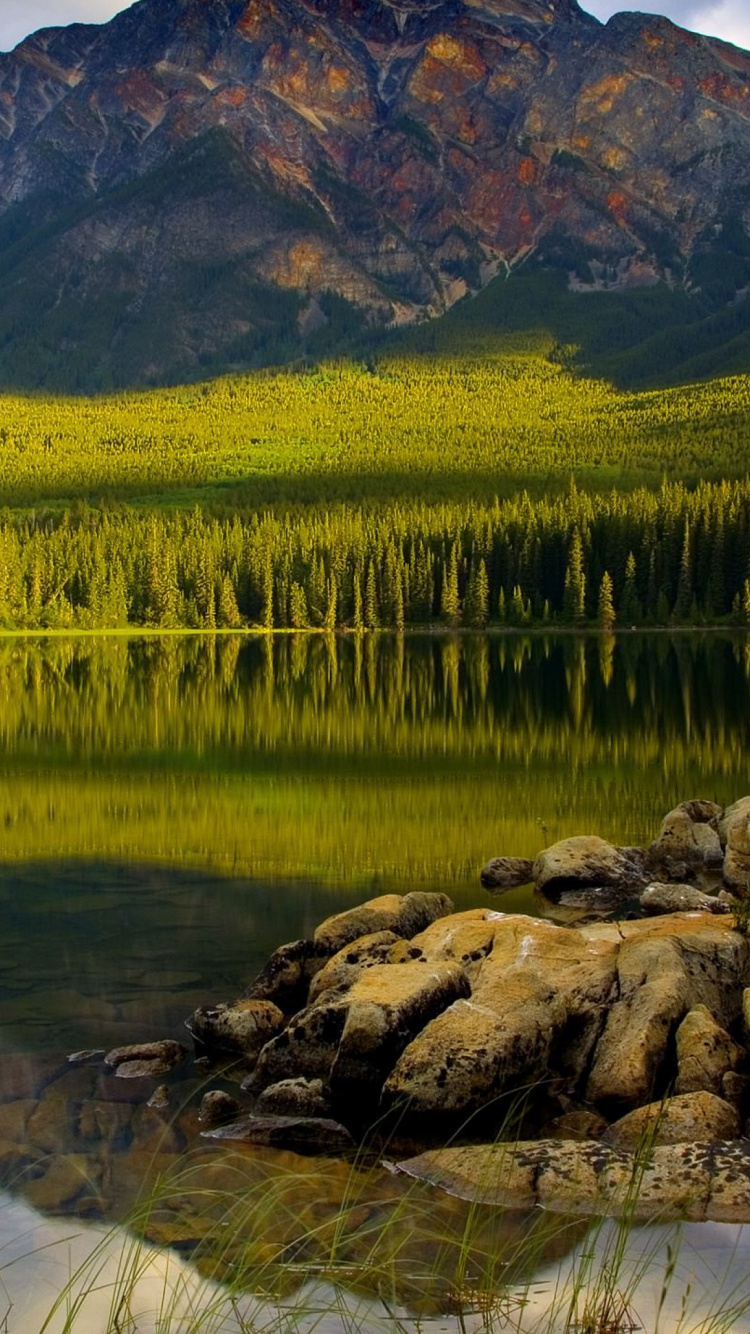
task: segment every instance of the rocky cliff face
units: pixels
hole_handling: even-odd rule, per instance
[[[342,298],[371,322],[400,322],[436,313],[532,256],[566,268],[573,286],[647,283],[662,277],[696,286],[718,281],[723,300],[746,283],[750,210],[750,54],[648,15],[619,15],[603,27],[570,0],[141,0],[106,25],[44,30],[0,60],[0,337],[12,364],[27,347],[43,369],[61,359],[89,368],[118,361],[131,377],[173,374],[216,356],[242,361],[287,351],[317,328],[346,329],[356,320]]]

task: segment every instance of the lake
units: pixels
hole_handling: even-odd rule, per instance
[[[141,1219],[141,1234],[194,1255],[215,1230],[229,1190],[241,1192],[248,1213],[238,1227],[247,1269],[283,1258],[290,1276],[315,1269],[347,1197],[346,1265],[361,1267],[373,1232],[401,1235],[409,1301],[435,1303],[435,1255],[442,1245],[443,1299],[467,1207],[391,1179],[374,1161],[358,1165],[354,1192],[350,1170],[332,1161],[200,1145],[195,1107],[212,1076],[191,1063],[173,1079],[169,1117],[145,1106],[153,1088],[108,1076],[97,1061],[68,1066],[68,1053],[163,1037],[186,1038],[183,1021],[197,1005],[236,997],[279,943],[309,934],[324,916],[382,892],[423,888],[447,892],[459,908],[486,904],[478,871],[495,854],[529,856],[567,834],[596,833],[622,844],[648,843],[666,812],[684,798],[703,797],[725,804],[750,791],[750,657],[744,636],[694,634],[598,636],[179,636],[0,639],[0,896],[3,947],[0,965],[0,1184],[41,1212],[107,1223],[129,1217],[160,1174],[188,1174]],[[534,1223],[484,1211],[477,1225],[487,1252],[515,1247]],[[541,911],[530,890],[518,890],[502,898],[503,910]],[[548,1260],[578,1233],[543,1245]],[[258,1242],[257,1202],[266,1200],[262,1244]]]

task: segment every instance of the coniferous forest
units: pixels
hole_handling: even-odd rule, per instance
[[[212,383],[97,398],[4,397],[0,430],[0,626],[10,629],[111,629],[135,626],[174,629],[400,630],[412,626],[483,627],[750,624],[750,376],[666,389],[627,393],[573,370],[558,346],[540,338],[515,336],[452,356],[402,350],[359,361],[225,378]]]

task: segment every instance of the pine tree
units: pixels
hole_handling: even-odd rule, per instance
[[[583,548],[580,534],[576,528],[572,536],[564,587],[564,616],[568,623],[581,624],[586,619],[586,576],[584,571]]]
[[[338,591],[337,582],[335,574],[331,573],[328,580],[326,603],[323,625],[324,631],[331,632],[335,630],[337,622],[338,596]]]
[[[461,608],[458,577],[458,554],[456,542],[452,546],[450,556],[443,572],[443,584],[441,596],[441,611],[443,618],[449,626],[455,627],[459,625],[461,618]]]
[[[306,594],[303,587],[296,580],[291,583],[289,601],[289,608],[290,621],[293,628],[299,630],[308,628],[309,620]]]
[[[380,621],[379,616],[376,581],[374,564],[371,559],[368,563],[366,582],[364,616],[365,626],[371,630],[379,628]]]
[[[464,619],[466,624],[475,628],[485,628],[489,615],[489,583],[485,561],[481,559],[472,561],[464,608]]]
[[[233,584],[228,574],[224,574],[221,582],[218,601],[218,623],[223,628],[238,628],[242,623]]]
[[[610,574],[605,570],[601,582],[598,599],[598,623],[601,629],[610,633],[614,628],[616,616],[613,595],[613,583]]]

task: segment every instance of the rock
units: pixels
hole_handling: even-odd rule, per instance
[[[673,881],[704,871],[720,871],[723,859],[722,845],[716,828],[722,809],[711,802],[695,800],[682,803],[665,817],[658,836],[649,849],[649,855],[652,865],[661,869]]]
[[[280,1008],[270,1001],[255,999],[240,999],[231,1004],[221,1004],[196,1010],[187,1025],[196,1040],[210,1048],[233,1052],[242,1057],[245,1062],[253,1062],[265,1045],[284,1028],[284,1016]]]
[[[66,1155],[74,1147],[77,1139],[76,1131],[78,1116],[75,1102],[64,1096],[56,1095],[48,1089],[27,1121],[26,1134],[29,1143],[36,1149],[52,1155]]]
[[[116,1103],[87,1100],[81,1104],[79,1123],[79,1133],[82,1140],[106,1144],[110,1152],[116,1152],[130,1142],[133,1107],[125,1103]]]
[[[105,1056],[105,1049],[89,1049],[80,1051],[70,1054],[67,1058],[68,1064],[73,1065],[87,1064],[103,1060]]]
[[[102,1167],[92,1159],[81,1155],[60,1155],[49,1160],[43,1176],[30,1180],[23,1180],[21,1187],[25,1199],[33,1206],[48,1213],[56,1213],[73,1204],[84,1192],[89,1195],[95,1182],[101,1178]]]
[[[745,891],[750,883],[750,797],[744,797],[729,807],[724,813],[718,828],[719,837],[725,849],[723,868],[723,878],[725,886],[731,890]]]
[[[480,874],[480,880],[483,887],[491,893],[499,893],[528,884],[532,881],[533,863],[529,860],[512,857],[500,857],[492,860],[485,865]]]
[[[162,1077],[170,1072],[173,1067],[169,1062],[157,1059],[150,1060],[142,1059],[136,1059],[128,1061],[122,1061],[116,1066],[115,1073],[116,1077],[122,1079],[150,1079]]]
[[[293,1077],[318,1078],[331,1085],[335,1101],[361,1104],[364,1097],[370,1098],[370,1111],[376,1108],[382,1082],[406,1044],[433,1017],[459,996],[469,996],[469,985],[465,973],[457,964],[444,962],[428,968],[420,961],[402,964],[376,965],[366,970],[345,995],[327,1002],[326,997],[293,1019],[286,1030],[265,1047],[247,1087],[255,1095],[269,1085]]]
[[[740,1135],[740,1120],[736,1109],[714,1094],[702,1091],[686,1093],[636,1109],[609,1127],[602,1137],[602,1142],[617,1149],[636,1152],[644,1144],[665,1145],[706,1141],[732,1140]]]
[[[684,1143],[655,1147],[645,1160],[597,1141],[579,1142],[546,1139],[532,1142],[454,1147],[432,1151],[398,1164],[398,1171],[432,1184],[461,1199],[521,1210],[540,1206],[552,1212],[583,1216],[616,1216],[625,1210],[629,1222],[681,1220],[727,1222],[750,1222],[750,1145],[744,1141],[709,1143]]]
[[[240,999],[271,1001],[287,1015],[295,1013],[306,1005],[311,980],[330,956],[325,947],[310,940],[300,940],[283,946],[276,950],[254,982],[246,990]]]
[[[387,895],[371,900],[360,906],[328,918],[317,929],[314,936],[315,945],[331,956],[362,936],[381,931],[389,931],[402,938],[409,939],[425,929],[430,923],[453,912],[453,904],[447,895],[413,892],[403,896]]]
[[[471,999],[461,999],[433,1020],[405,1049],[383,1088],[386,1103],[407,1101],[414,1113],[467,1114],[507,1091],[559,1073],[574,1084],[588,1064],[591,1048],[606,1016],[616,975],[617,948],[608,942],[592,943],[578,932],[520,915],[462,913],[430,928],[411,943],[421,948],[428,963],[448,955],[472,962],[466,969],[472,985]]]
[[[105,1064],[119,1070],[124,1065],[147,1063],[152,1067],[152,1073],[166,1073],[180,1065],[187,1059],[188,1051],[182,1043],[171,1040],[162,1040],[157,1042],[137,1044],[115,1048],[109,1051],[104,1058]]]
[[[632,848],[618,848],[595,836],[578,836],[558,842],[539,854],[531,869],[536,888],[555,901],[562,893],[584,889],[601,888],[621,889],[625,893],[641,888],[647,883],[646,854],[644,850]]]
[[[618,997],[610,1009],[595,1052],[585,1092],[585,1101],[620,1114],[652,1100],[667,1064],[672,1033],[691,1008],[704,1004],[723,1026],[731,1025],[739,1016],[743,980],[748,966],[748,943],[731,929],[731,919],[692,914],[678,917],[657,917],[637,922],[583,926],[580,933],[598,941],[615,931],[621,939],[617,962]]]
[[[309,992],[310,1004],[317,1000],[326,992],[331,997],[333,993],[342,994],[349,989],[359,976],[368,968],[381,963],[389,962],[393,948],[399,941],[399,937],[392,931],[379,931],[359,938],[333,956],[313,978]]]
[[[148,1100],[146,1105],[150,1108],[157,1111],[162,1112],[169,1110],[171,1104],[170,1091],[168,1085],[159,1085]]]
[[[686,911],[694,911],[724,914],[730,911],[729,905],[717,896],[711,896],[694,887],[685,884],[655,883],[649,885],[640,896],[640,905],[648,915],[668,914]]]
[[[723,1081],[726,1074],[737,1071],[746,1060],[747,1054],[715,1020],[705,1005],[695,1006],[685,1017],[676,1032],[676,1048],[678,1072],[674,1092],[681,1095],[704,1090],[721,1098],[723,1091]],[[716,1138],[729,1138],[729,1136],[716,1136]]]
[[[302,1154],[324,1154],[336,1155],[356,1151],[356,1144],[348,1130],[336,1121],[322,1118],[307,1118],[278,1116],[270,1117],[247,1116],[228,1125],[202,1132],[204,1138],[223,1141],[236,1141],[279,1149],[287,1149]]]
[[[330,1091],[321,1080],[290,1079],[279,1082],[264,1089],[258,1098],[255,1107],[255,1114],[259,1116],[278,1116],[312,1118],[328,1118],[331,1110],[331,1096]]]
[[[202,1124],[208,1127],[215,1127],[236,1120],[242,1110],[240,1103],[234,1098],[223,1090],[210,1090],[204,1094],[200,1106],[199,1119]]]
[[[37,1099],[21,1099],[13,1102],[0,1105],[0,1139],[21,1144],[26,1141],[26,1129],[29,1119],[37,1111],[38,1103]]]
[[[565,1114],[552,1121],[543,1133],[543,1138],[580,1141],[601,1139],[608,1128],[608,1121],[596,1112],[580,1109]]]
[[[750,1075],[740,1074],[730,1070],[725,1073],[722,1079],[721,1092],[721,1097],[731,1105],[737,1108],[739,1112],[743,1113],[748,1104],[750,1092]]]

